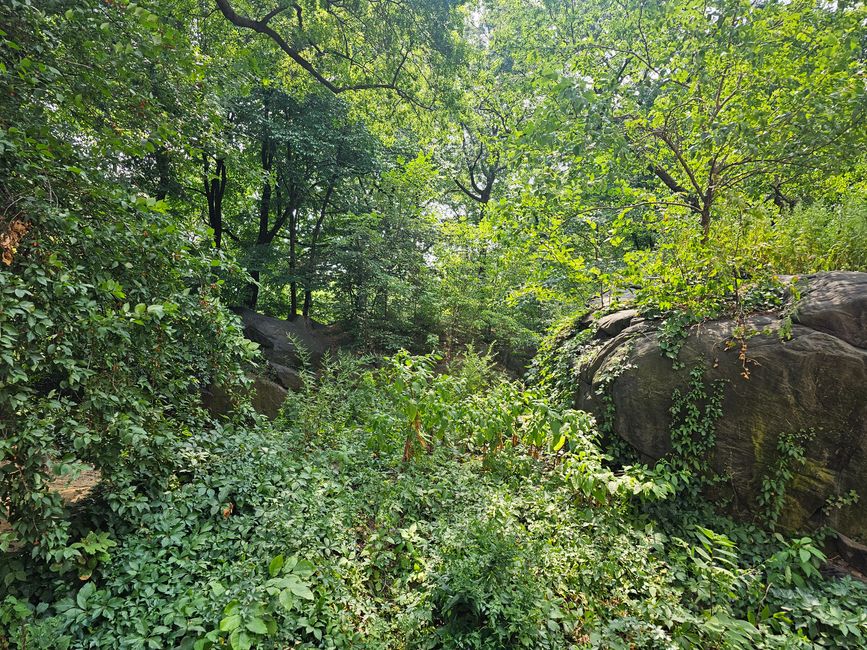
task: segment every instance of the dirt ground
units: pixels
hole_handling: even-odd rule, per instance
[[[86,498],[100,481],[100,473],[96,470],[86,470],[73,480],[71,480],[67,477],[59,478],[55,480],[50,484],[51,490],[59,493],[64,503],[71,504]],[[0,510],[0,533],[10,529],[10,527],[5,518],[5,514]]]

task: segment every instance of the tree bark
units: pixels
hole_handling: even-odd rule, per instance
[[[258,301],[259,293],[259,289],[260,271],[257,269],[252,269],[250,274],[252,281],[248,286],[248,301],[247,306],[251,309],[255,309]]]
[[[161,146],[155,150],[154,154],[157,171],[158,182],[155,194],[155,198],[159,201],[163,200],[167,197],[171,183],[169,158],[168,153],[165,147]]]
[[[257,254],[261,251],[261,247],[269,245],[273,237],[269,231],[272,192],[271,173],[273,167],[274,149],[267,123],[270,117],[270,92],[266,92],[264,98],[264,116],[265,125],[261,140],[260,161],[264,177],[259,208],[259,224],[256,242]],[[259,295],[259,289],[260,269],[251,269],[251,276],[254,281],[250,283],[248,293],[248,308],[256,309]]]
[[[208,223],[213,232],[215,247],[219,250],[221,246],[224,227],[222,215],[222,203],[227,181],[227,174],[225,160],[217,157],[214,173],[210,174],[210,157],[203,153],[202,157],[203,163],[203,181],[208,210]]]
[[[319,214],[313,230],[311,234],[311,242],[308,257],[305,278],[304,300],[302,314],[305,319],[309,319],[312,302],[312,289],[311,285],[313,273],[315,268],[318,239],[327,213],[327,208],[334,190],[336,179],[332,178],[322,202]]]
[[[290,232],[289,236],[290,242],[289,260],[290,282],[290,310],[289,319],[294,321],[297,317],[298,313],[298,299],[297,266],[297,211],[293,210],[289,216]]]

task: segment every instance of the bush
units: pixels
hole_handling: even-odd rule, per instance
[[[334,361],[319,377],[309,375],[311,399],[295,396],[275,426],[216,426],[199,436],[199,454],[182,481],[148,498],[149,507],[120,535],[87,581],[58,579],[35,569],[39,561],[21,557],[23,580],[10,582],[11,594],[0,606],[0,621],[11,647],[43,648],[129,647],[232,648],[504,648],[625,647],[779,648],[818,643],[828,647],[859,647],[866,632],[867,587],[849,580],[827,581],[816,570],[822,554],[809,538],[790,540],[721,518],[697,496],[667,500],[668,491],[653,493],[662,479],[645,468],[607,469],[586,415],[561,412],[539,396],[513,404],[522,387],[491,375],[484,359],[471,354],[448,375],[433,373],[433,358],[399,355],[376,368],[345,358]],[[486,422],[515,407],[518,415],[494,439],[486,432]],[[430,444],[406,458],[405,436],[430,431]],[[461,427],[427,430],[448,412]],[[415,402],[394,387],[396,378],[414,389]],[[569,443],[554,451],[563,428],[568,421]],[[542,422],[548,443],[534,445]]]
[[[675,310],[690,314],[697,320],[718,314],[721,310],[743,308],[749,300],[749,290],[780,283],[775,279],[780,275],[794,275],[833,270],[867,270],[867,202],[858,196],[852,196],[843,205],[827,206],[821,204],[803,205],[781,215],[776,208],[733,206],[713,222],[708,239],[704,241],[697,223],[666,215],[651,226],[657,241],[652,249],[632,251],[624,256],[626,264],[617,282],[622,286],[635,288],[636,299],[648,314],[657,314]]]
[[[0,269],[0,406],[4,431],[0,447],[0,498],[6,505],[13,533],[6,533],[6,544],[34,544],[33,551],[64,570],[80,555],[70,549],[70,536],[59,497],[51,488],[52,479],[68,479],[87,467],[99,470],[106,498],[119,513],[123,513],[122,493],[152,494],[165,488],[169,476],[187,465],[197,450],[197,436],[210,422],[201,405],[201,390],[214,381],[230,386],[242,382],[241,362],[250,355],[237,322],[219,303],[219,288],[208,257],[194,251],[166,217],[146,201],[112,196],[77,213],[47,208],[27,215],[28,231],[9,267]]]
[[[818,204],[807,206],[798,206],[795,210],[779,216],[771,228],[772,234],[768,247],[769,262],[777,273],[800,274],[830,270],[867,271],[867,200],[851,196],[843,205],[829,206]]]
[[[221,283],[215,271],[229,271],[232,265],[193,243],[205,234],[185,230],[165,205],[134,190],[110,168],[129,170],[130,161],[144,157],[154,144],[117,125],[149,126],[126,112],[131,87],[115,74],[136,56],[97,48],[93,39],[100,29],[99,11],[77,7],[59,14],[59,7],[17,3],[0,9],[10,32],[3,31],[3,74],[0,79],[4,118],[0,141],[0,496],[3,520],[0,549],[20,549],[57,573],[86,578],[112,545],[113,528],[150,510],[154,498],[193,464],[213,425],[201,406],[201,389],[215,381],[231,390],[243,382],[241,364],[251,357],[237,322],[220,304]],[[84,469],[97,469],[101,478],[100,498],[105,509],[100,516],[71,519],[53,483],[68,480]],[[68,96],[78,106],[91,99],[94,109],[85,121],[112,123],[113,129],[86,128],[58,109]],[[0,579],[8,586],[21,577],[21,559],[5,552],[0,562]],[[155,27],[148,11],[138,8],[128,13],[130,29],[150,34]],[[92,46],[86,66],[76,59],[81,40]]]

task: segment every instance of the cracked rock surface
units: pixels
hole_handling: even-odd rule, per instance
[[[691,329],[679,355],[680,369],[661,353],[654,324],[640,319],[631,311],[606,317],[605,328],[598,328],[592,348],[585,352],[576,371],[580,382],[575,404],[603,418],[606,412],[600,393],[605,377],[620,372],[607,389],[614,407],[613,430],[632,445],[646,461],[653,462],[669,452],[672,396],[675,388],[685,392],[691,369],[700,364],[706,368],[705,383],[723,379],[722,416],[715,425],[716,442],[710,465],[726,479],[715,498],[729,504],[729,510],[740,517],[762,517],[756,499],[777,455],[777,443],[782,434],[813,430],[805,449],[806,460],[787,489],[780,525],[792,530],[829,525],[857,543],[867,542],[867,273],[831,272],[802,277],[798,283],[798,297],[791,315],[791,338],[786,338],[784,313],[755,314],[746,319],[746,328],[757,333],[746,340],[745,360],[739,358],[740,345],[732,345],[737,323],[726,319],[704,323]],[[825,513],[827,500],[853,490],[861,496],[857,503]]]

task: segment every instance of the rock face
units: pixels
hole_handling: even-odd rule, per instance
[[[251,374],[249,376],[253,383],[249,390],[249,395],[252,405],[255,410],[271,419],[276,417],[288,393],[287,389],[264,377]],[[203,392],[202,401],[206,409],[214,416],[226,415],[232,412],[237,406],[237,404],[223,386],[213,385]]]
[[[728,498],[735,515],[762,517],[757,498],[778,457],[777,445],[781,435],[813,430],[804,447],[806,462],[797,468],[787,491],[779,524],[790,529],[806,529],[828,524],[858,544],[867,542],[867,273],[835,272],[803,277],[798,284],[800,297],[793,306],[789,335],[784,313],[754,314],[744,324],[754,335],[747,337],[742,359],[740,343],[734,340],[738,324],[732,320],[711,321],[691,328],[675,363],[661,353],[656,324],[642,319],[633,310],[610,314],[596,323],[593,339],[584,350],[576,369],[579,385],[575,405],[608,420],[613,431],[632,445],[647,462],[658,460],[671,451],[671,409],[675,389],[686,393],[690,371],[698,365],[705,367],[705,386],[722,379],[722,415],[715,425],[715,445],[710,458],[712,469],[728,478],[719,496]],[[852,490],[861,496],[859,502],[826,512],[828,500]]]
[[[252,401],[253,408],[258,412],[272,419],[276,417],[287,396],[288,392],[285,388],[266,378],[259,376],[253,376]]]
[[[303,357],[307,357],[313,368],[319,367],[326,353],[336,350],[340,339],[333,330],[314,321],[306,321],[300,318],[293,322],[267,316],[246,308],[235,308],[235,312],[239,315],[243,323],[245,337],[259,344],[266,365],[249,374],[252,380],[252,405],[259,412],[273,419],[277,414],[289,390],[299,390],[302,386],[302,379],[299,371],[303,364]],[[215,415],[226,414],[232,410],[231,398],[220,386],[211,386],[203,396],[204,405]],[[302,348],[301,353],[296,345]]]
[[[302,382],[299,370],[303,364],[303,358],[306,357],[313,368],[319,367],[325,355],[336,350],[339,342],[339,337],[335,331],[314,321],[299,318],[293,322],[267,316],[246,308],[234,309],[242,319],[245,337],[260,344],[260,349],[267,363],[264,373],[272,381],[287,390],[297,390],[301,388]]]
[[[263,354],[270,364],[290,369],[298,369],[301,365],[302,359],[296,346],[296,341],[310,357],[311,365],[316,366],[320,364],[325,353],[336,348],[338,338],[332,329],[314,321],[298,318],[294,321],[289,321],[264,315],[247,308],[237,308],[233,310],[241,317],[244,328],[244,333],[247,338],[259,344]]]

